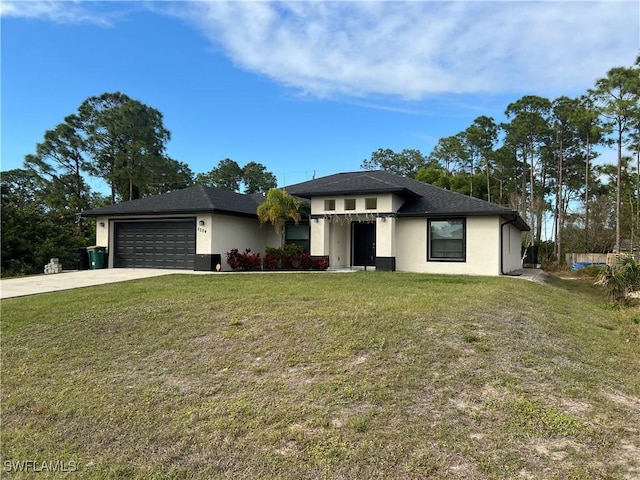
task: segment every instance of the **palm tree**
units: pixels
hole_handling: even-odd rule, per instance
[[[273,188],[268,191],[266,201],[257,207],[257,214],[261,224],[269,222],[273,225],[276,232],[281,238],[281,246],[284,246],[285,238],[285,228],[287,221],[293,221],[297,225],[301,218],[301,213],[302,203],[297,198],[290,195],[284,190]]]

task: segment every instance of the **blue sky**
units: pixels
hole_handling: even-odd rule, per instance
[[[640,3],[636,1],[567,2],[481,1],[341,2],[334,1],[254,2],[164,2],[7,1],[0,3],[1,33],[1,170],[20,168],[25,155],[34,152],[45,131],[56,126],[90,96],[119,91],[160,110],[172,135],[166,153],[188,164],[195,173],[208,171],[226,157],[242,165],[255,160],[277,176],[279,186],[341,171],[353,171],[378,148],[416,148],[428,155],[438,139],[464,130],[479,115],[489,115],[502,122],[506,105],[528,94],[550,97],[581,95],[613,66],[631,66],[640,50]]]

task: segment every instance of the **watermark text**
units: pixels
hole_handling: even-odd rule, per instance
[[[78,466],[76,461],[47,460],[43,461],[33,460],[5,460],[3,463],[3,470],[6,472],[74,472],[78,470]]]

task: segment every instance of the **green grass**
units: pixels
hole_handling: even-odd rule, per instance
[[[56,472],[56,478],[295,479],[306,478],[625,479],[640,478],[640,310],[613,306],[587,281],[554,279],[546,286],[515,279],[363,272],[347,274],[176,275],[2,301],[2,424],[0,457],[3,478],[30,478],[34,474],[10,472],[9,461],[75,462],[76,472]]]

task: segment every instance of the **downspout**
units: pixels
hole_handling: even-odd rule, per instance
[[[504,227],[514,223],[518,220],[516,215],[513,219],[505,222],[500,225],[500,271],[501,275],[518,276],[521,274],[507,273],[504,272]]]

